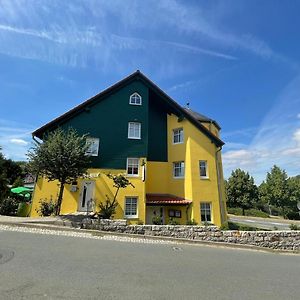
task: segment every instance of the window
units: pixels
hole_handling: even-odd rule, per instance
[[[134,105],[141,105],[142,103],[142,97],[137,93],[135,93],[131,95],[129,100],[129,104]]]
[[[202,203],[200,204],[201,216],[201,221],[204,222],[211,222],[211,203]]]
[[[99,138],[97,138],[87,137],[86,142],[87,146],[88,144],[88,149],[87,147],[85,154],[89,156],[98,156],[99,144]]]
[[[200,175],[201,178],[208,178],[207,165],[207,161],[199,161],[199,165]]]
[[[128,125],[128,138],[131,139],[141,139],[141,123],[133,122],[129,122]]]
[[[138,201],[137,197],[126,197],[125,200],[125,217],[128,218],[137,218],[138,214],[137,213],[137,201]]]
[[[173,165],[173,174],[174,178],[183,178],[184,176],[184,161],[180,161],[182,162],[174,162]]]
[[[176,144],[183,143],[183,128],[177,128],[179,129],[174,129],[173,132],[173,144]]]
[[[127,158],[127,175],[132,176],[138,176],[139,170],[139,159],[137,158]]]

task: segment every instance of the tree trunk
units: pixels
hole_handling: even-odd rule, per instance
[[[242,208],[242,213],[244,217],[245,215],[245,208]]]
[[[59,192],[59,194],[57,202],[56,215],[59,215],[60,213],[60,212],[62,201],[64,189],[64,182],[61,182]]]

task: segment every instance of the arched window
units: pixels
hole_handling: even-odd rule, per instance
[[[134,93],[130,96],[129,103],[129,104],[134,105],[142,105],[142,98],[139,94],[135,92],[136,93]]]

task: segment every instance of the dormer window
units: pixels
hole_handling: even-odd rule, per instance
[[[139,94],[135,92],[136,93],[134,93],[130,96],[129,103],[129,104],[134,105],[142,105],[142,98]]]

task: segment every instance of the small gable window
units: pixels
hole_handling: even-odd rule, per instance
[[[134,93],[130,96],[129,103],[129,104],[134,105],[142,105],[142,98],[139,94],[135,92],[136,93]]]

